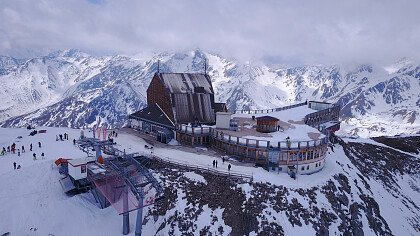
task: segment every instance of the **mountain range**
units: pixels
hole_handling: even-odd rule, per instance
[[[261,64],[255,65],[199,50],[176,53],[159,53],[148,55],[124,56],[120,55],[108,56],[94,56],[74,49],[53,52],[45,56],[26,59],[19,59],[0,55],[0,127],[24,126],[30,124],[37,125],[79,127],[90,126],[101,116],[101,122],[113,127],[122,127],[126,122],[127,115],[146,106],[146,90],[160,62],[159,72],[189,72],[204,73],[204,60],[208,61],[207,72],[212,79],[216,101],[225,102],[230,110],[275,108],[307,100],[317,100],[338,103],[342,106],[341,114],[342,128],[341,132],[352,135],[369,136],[412,134],[420,134],[420,66],[405,58],[387,66],[377,66],[365,64],[351,67],[345,67],[337,65],[317,65],[286,67],[275,67]]]

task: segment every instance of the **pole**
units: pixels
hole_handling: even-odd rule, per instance
[[[136,225],[135,236],[141,236],[142,232],[142,219],[143,205],[144,197],[143,188],[140,188],[140,194],[139,207],[137,211]]]
[[[123,215],[123,235],[127,235],[130,231],[129,222],[128,203],[128,188],[127,184],[124,188],[123,205],[123,206],[125,213]]]
[[[123,235],[127,235],[130,231],[129,220],[128,203],[128,187],[126,183],[124,187],[123,201],[123,212],[124,210],[123,219]],[[124,177],[127,176],[127,169],[124,169]]]

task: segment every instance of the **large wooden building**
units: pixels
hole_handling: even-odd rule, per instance
[[[129,117],[132,127],[156,136],[159,141],[167,142],[174,137],[175,125],[180,124],[190,124],[194,126],[203,124],[210,125],[215,124],[216,112],[221,111],[227,111],[225,103],[215,103],[214,98],[214,93],[210,77],[206,74],[194,73],[155,73],[147,90],[147,102],[148,106],[142,110],[132,114]]]
[[[195,123],[206,124],[211,124],[215,123],[215,107],[213,87],[209,76],[205,74],[179,73],[156,73],[153,78],[147,90],[147,98],[148,106],[155,104],[158,104],[173,122],[177,124]]]

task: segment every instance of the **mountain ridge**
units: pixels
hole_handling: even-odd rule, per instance
[[[0,107],[0,118],[1,126],[25,126],[25,124],[79,127],[92,124],[96,120],[95,116],[101,116],[104,123],[117,128],[125,124],[125,116],[146,106],[146,90],[160,60],[160,72],[204,72],[204,58],[208,61],[208,73],[212,79],[216,101],[225,102],[230,110],[245,109],[259,109],[279,107],[307,100],[319,100],[339,103],[342,107],[342,120],[345,133],[367,136],[393,135],[405,133],[420,133],[419,109],[420,105],[420,66],[414,64],[407,59],[400,60],[394,65],[387,68],[368,65],[359,65],[351,69],[344,69],[337,65],[325,66],[321,65],[284,68],[272,68],[266,65],[253,66],[249,63],[244,63],[199,50],[176,53],[159,53],[151,55],[134,57],[117,55],[111,56],[93,56],[75,49],[51,52],[46,56],[23,60],[0,56],[0,97],[4,101]]]

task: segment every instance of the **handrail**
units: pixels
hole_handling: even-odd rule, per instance
[[[283,107],[268,109],[264,109],[246,110],[234,110],[233,114],[260,114],[273,112],[285,110],[293,108],[300,106],[306,105],[307,104],[306,100],[305,102],[295,104]]]
[[[191,164],[183,162],[172,160],[171,161],[169,157],[164,158],[154,155],[148,155],[150,156],[154,159],[158,161],[163,162],[174,165],[184,167],[191,169],[199,170],[212,173],[218,175],[233,177],[235,178],[248,179],[251,181],[253,180],[253,174],[246,173],[235,171],[227,171],[212,169],[209,168],[211,167],[201,165]]]

